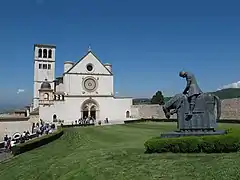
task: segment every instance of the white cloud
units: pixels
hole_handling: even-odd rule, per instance
[[[230,88],[240,88],[240,81],[232,83],[231,84],[225,85],[221,88],[218,89],[218,90]]]
[[[23,89],[18,89],[17,91],[17,95],[18,94],[25,92],[25,90]]]

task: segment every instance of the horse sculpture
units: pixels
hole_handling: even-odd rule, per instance
[[[195,131],[210,131],[214,132],[217,125],[217,120],[220,118],[221,114],[221,103],[218,97],[212,94],[208,93],[201,93],[197,98],[195,107],[193,111],[193,115],[190,117],[186,114],[188,114],[189,104],[187,96],[183,94],[178,94],[176,95],[172,98],[163,106],[163,110],[165,114],[166,118],[170,119],[170,116],[176,113],[177,115],[177,125],[178,131],[182,132]],[[215,113],[215,106],[217,110],[216,116]]]
[[[163,110],[167,119],[172,115],[176,113],[177,115],[177,131],[166,133],[161,134],[161,137],[170,137],[191,136],[214,135],[226,134],[226,131],[216,130],[217,124],[217,120],[219,120],[221,115],[221,103],[219,98],[215,95],[208,93],[203,93],[198,85],[195,77],[192,73],[181,71],[179,74],[179,76],[186,79],[187,83],[186,87],[182,93],[176,95],[172,98],[163,106]],[[215,115],[215,109],[218,110]]]

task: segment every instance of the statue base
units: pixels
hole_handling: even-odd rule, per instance
[[[202,136],[217,135],[222,135],[226,134],[226,131],[224,130],[213,130],[211,131],[176,131],[164,133],[159,136],[162,138],[174,138],[186,136]]]

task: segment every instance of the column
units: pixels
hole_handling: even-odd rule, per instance
[[[88,117],[90,117],[90,114],[91,106],[88,105]]]

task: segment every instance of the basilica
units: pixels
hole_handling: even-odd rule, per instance
[[[111,64],[103,64],[93,52],[89,49],[83,57],[79,61],[75,62],[68,61],[64,63],[64,71],[62,76],[55,78],[55,58],[56,46],[52,45],[34,44],[34,86],[33,109],[38,109],[39,113],[39,118],[48,122],[53,122],[59,120],[64,121],[64,124],[69,124],[81,118],[91,118],[97,121],[108,119],[109,122],[121,122],[131,119],[131,114],[132,98],[126,97],[115,97],[114,88],[114,78]]]

